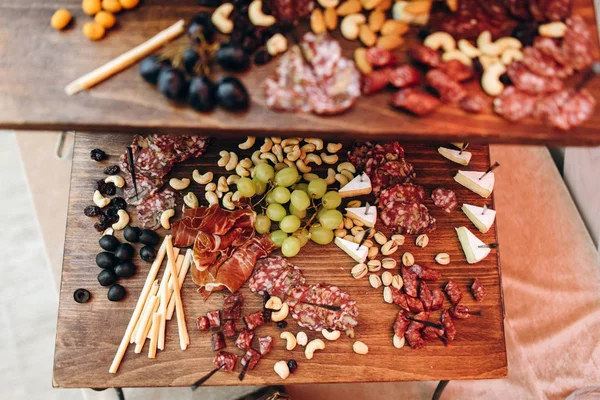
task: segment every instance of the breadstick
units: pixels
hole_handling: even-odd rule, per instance
[[[184,282],[192,262],[193,250],[189,248],[186,253],[182,268],[179,271],[178,279],[180,288],[181,288]],[[173,296],[172,297],[173,292],[172,283],[172,278],[170,278],[169,283],[169,302],[166,317],[167,320],[171,320],[174,313],[175,307],[175,300]]]
[[[161,312],[153,314],[152,323],[153,328],[152,331],[150,344],[149,348],[148,357],[152,359],[156,357],[157,344],[158,340],[158,331],[160,326]]]
[[[162,299],[162,293],[166,284],[169,280],[170,274],[170,270],[166,264],[162,279],[160,280],[160,284],[157,292],[152,293],[159,296],[159,308],[161,307]],[[179,256],[180,248],[174,248],[174,254],[177,259],[177,265],[179,269],[183,261],[184,257],[183,255]],[[152,331],[152,327],[147,336],[148,340]],[[134,330],[134,335],[137,335],[138,331]]]
[[[134,352],[137,354],[141,353],[142,350],[147,338],[152,323],[151,318],[152,315],[157,312],[158,308],[159,298],[158,296],[153,296],[149,299],[150,305],[150,316],[141,327],[140,335],[141,337],[139,341],[136,341],[136,344]]]
[[[167,28],[145,42],[126,52],[91,72],[70,83],[64,90],[68,95],[72,95],[86,89],[88,89],[101,82],[113,75],[127,68],[142,58],[153,52],[166,43],[180,35],[184,30],[185,21],[181,20]]]
[[[159,314],[161,315],[159,331],[158,342],[158,348],[164,351],[165,339],[166,319],[165,318],[167,310],[168,302],[168,293],[169,289],[168,284],[171,274],[163,281],[164,285],[160,294],[160,299]],[[177,271],[181,270],[184,260],[184,256],[180,255],[177,258]]]
[[[137,337],[140,330],[144,329],[140,327],[143,323],[145,327],[145,321],[147,321],[148,316],[151,315],[150,306],[150,302],[146,301],[140,317],[137,323],[129,343],[137,343],[138,341]],[[148,298],[156,295],[159,289],[158,280],[155,280],[149,293]]]
[[[116,373],[125,354],[132,334],[137,323],[147,298],[165,255],[166,252],[167,242],[163,241],[159,250],[157,257],[151,267],[143,288],[125,332],[109,370],[110,373]]]
[[[186,349],[189,342],[189,336],[187,330],[183,307],[178,279],[173,279],[173,286],[176,305],[177,318],[180,341],[180,346],[182,350]],[[168,235],[165,240],[167,241],[167,255],[169,268],[171,269],[171,275],[176,278],[177,276],[175,261],[173,254],[172,235]]]

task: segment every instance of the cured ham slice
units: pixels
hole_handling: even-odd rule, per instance
[[[276,248],[267,234],[251,238],[242,245],[238,247],[232,246],[233,250],[231,255],[223,261],[214,263],[207,268],[203,270],[196,268],[192,269],[192,278],[206,297],[214,290],[222,290],[226,288],[233,293],[239,289],[250,276],[253,272],[255,263],[258,259],[266,257]]]

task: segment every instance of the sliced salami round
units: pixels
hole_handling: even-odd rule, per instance
[[[450,213],[457,207],[458,203],[455,192],[451,190],[443,188],[437,188],[433,190],[431,197],[433,201],[436,206],[442,208],[446,213]]]

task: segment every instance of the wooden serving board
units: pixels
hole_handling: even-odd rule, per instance
[[[413,253],[417,263],[440,270],[443,278],[429,287],[442,288],[450,278],[458,283],[464,294],[463,303],[483,312],[483,316],[457,321],[457,339],[447,348],[439,341],[430,341],[420,350],[393,348],[391,327],[399,309],[396,305],[383,303],[382,288],[372,289],[366,277],[356,280],[349,273],[355,262],[333,244],[322,246],[310,243],[291,261],[301,267],[309,283],[323,282],[338,285],[356,299],[360,314],[355,338],[369,345],[369,355],[359,355],[352,352],[352,340],[343,335],[338,341],[326,343],[326,350],[317,353],[311,361],[306,359],[300,346],[291,352],[285,350],[285,342],[278,337],[282,330],[269,323],[257,330],[257,336],[272,335],[275,340],[274,348],[241,383],[236,374],[218,373],[208,381],[207,385],[258,385],[304,383],[501,378],[508,374],[503,323],[503,304],[498,250],[493,250],[486,259],[475,265],[467,264],[453,227],[466,226],[486,243],[495,243],[497,239],[495,227],[482,235],[459,209],[447,215],[427,198],[426,203],[430,211],[437,219],[437,230],[431,233],[429,245],[422,249],[414,245],[415,236],[406,236],[406,242],[392,257],[398,260],[405,251]],[[105,166],[114,163],[132,139],[130,135],[77,134],[73,164],[57,332],[53,383],[57,387],[77,387],[188,386],[212,369],[214,354],[210,347],[210,333],[197,331],[195,318],[210,311],[222,308],[223,293],[215,293],[204,303],[189,275],[183,286],[182,295],[191,344],[185,352],[180,350],[175,318],[167,324],[166,348],[153,361],[147,358],[147,344],[142,354],[135,354],[131,345],[117,374],[109,374],[108,370],[129,320],[150,267],[136,256],[137,274],[120,282],[128,291],[127,297],[117,304],[106,299],[107,290],[98,284],[96,277],[100,270],[95,263],[95,255],[101,250],[98,244],[99,235],[93,228],[94,219],[85,216],[82,209],[91,204],[95,181],[101,177]],[[406,159],[414,165],[417,175],[416,183],[423,185],[428,196],[435,187],[445,187],[455,191],[460,203],[493,206],[493,200],[482,198],[452,181],[458,166],[437,154],[435,145],[411,145],[405,145]],[[225,148],[241,154],[235,143],[213,140],[208,154],[177,166],[171,175],[177,177],[191,177],[193,169],[224,174],[225,170],[216,166],[219,151]],[[469,170],[486,170],[490,164],[488,147],[475,145],[470,148],[473,157]],[[299,369],[284,382],[273,372],[274,362],[296,358]],[[262,297],[252,294],[245,284],[241,291],[245,297],[243,316],[262,308]],[[479,277],[488,293],[481,304],[475,302],[468,289],[474,277]],[[99,164],[90,160],[89,151],[98,146],[110,154],[110,160]],[[88,288],[93,297],[87,304],[77,304],[72,297],[76,288]],[[441,252],[449,253],[452,261],[448,266],[434,264],[434,256]],[[203,188],[193,181],[190,188],[203,200]],[[300,329],[290,316],[287,329],[295,333]],[[231,340],[227,340],[227,351],[240,353]],[[321,337],[320,333],[306,331],[311,339]],[[437,311],[430,320],[440,318]],[[121,231],[115,235],[123,241]],[[136,212],[130,207],[130,216]],[[133,217],[132,225],[138,225]]]
[[[482,143],[522,143],[551,145],[600,145],[600,106],[594,116],[582,126],[568,133],[548,128],[538,121],[529,120],[516,124],[510,123],[489,112],[478,116],[468,115],[454,106],[442,106],[433,117],[417,118],[389,107],[392,91],[360,98],[354,108],[341,116],[321,117],[310,114],[278,113],[266,108],[262,85],[265,79],[275,67],[276,61],[262,67],[252,67],[249,72],[240,75],[251,95],[252,103],[249,112],[235,114],[218,109],[208,114],[201,114],[184,105],[169,102],[139,76],[137,66],[132,67],[87,92],[69,98],[63,91],[67,84],[146,40],[182,18],[187,20],[201,9],[194,0],[145,0],[138,8],[118,15],[118,24],[102,41],[90,42],[81,32],[84,23],[92,19],[81,12],[81,0],[57,0],[49,3],[17,0],[4,0],[0,5],[0,71],[3,77],[0,84],[0,129],[97,131],[102,132],[154,132],[177,133],[204,132],[241,137],[247,134],[368,138],[372,140],[398,138],[407,141],[476,141]],[[70,29],[59,33],[49,26],[50,16],[59,6],[71,10],[76,20]],[[574,13],[581,15],[596,29],[593,0],[574,0]],[[344,40],[337,31],[333,36],[341,41],[346,56],[351,57],[359,42]],[[600,101],[600,78],[589,83],[589,89]],[[472,82],[469,91],[480,91],[479,82]],[[599,57],[597,40],[594,34],[594,57]],[[408,35],[407,47],[415,40],[414,35]],[[181,38],[178,43],[186,43],[188,38]],[[402,48],[398,56],[405,59]]]

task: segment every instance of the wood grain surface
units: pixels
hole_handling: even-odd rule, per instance
[[[516,124],[510,123],[489,112],[478,116],[468,115],[453,106],[443,106],[435,115],[428,118],[414,117],[390,108],[391,91],[360,98],[354,108],[341,116],[321,117],[309,114],[277,113],[266,108],[262,86],[264,79],[275,67],[275,61],[262,67],[254,67],[240,76],[251,94],[252,104],[249,112],[235,114],[219,109],[209,114],[199,114],[183,104],[170,103],[140,78],[136,65],[87,92],[70,97],[63,92],[67,84],[146,40],[182,18],[188,19],[201,9],[194,0],[145,0],[138,8],[118,15],[118,24],[102,41],[90,42],[81,32],[83,24],[92,19],[81,12],[81,0],[59,0],[44,2],[5,0],[0,3],[0,71],[3,77],[0,82],[0,129],[67,130],[109,132],[137,132],[141,131],[173,133],[205,132],[211,134],[242,136],[251,133],[255,135],[313,135],[378,139],[400,138],[407,141],[476,141],[482,143],[509,143],[591,145],[600,145],[600,106],[594,116],[582,126],[568,133],[551,129],[532,119]],[[60,33],[49,26],[50,16],[59,6],[72,10],[75,20],[69,30]],[[574,0],[575,13],[582,15],[594,27],[595,21],[592,0]],[[351,56],[358,43],[345,40],[337,32],[333,35],[340,40],[346,56]],[[600,98],[600,78],[588,84],[596,98]],[[597,40],[594,34],[594,57],[599,57]],[[471,90],[480,91],[479,82],[469,84]],[[179,38],[178,43],[185,43],[188,38]],[[222,73],[216,70],[215,78]]]
[[[310,243],[292,261],[301,267],[309,283],[323,282],[338,285],[356,299],[360,314],[355,337],[370,346],[368,356],[352,353],[352,340],[344,336],[335,342],[326,342],[326,348],[309,361],[299,345],[292,353],[285,350],[285,342],[278,337],[282,330],[270,323],[258,329],[257,336],[272,335],[275,339],[274,348],[241,383],[236,374],[218,373],[208,381],[208,385],[263,385],[283,383],[272,369],[277,360],[297,359],[299,367],[284,383],[364,382],[380,381],[501,378],[508,374],[503,323],[503,307],[498,249],[493,251],[486,259],[475,265],[467,264],[453,227],[466,226],[487,243],[497,242],[495,227],[482,235],[459,209],[448,215],[433,205],[429,196],[425,203],[437,220],[437,230],[431,233],[429,245],[422,249],[414,245],[415,236],[407,236],[406,243],[392,256],[398,261],[405,250],[413,253],[417,263],[442,271],[442,279],[429,287],[442,288],[449,279],[456,280],[464,293],[463,303],[483,312],[483,316],[457,321],[457,339],[447,348],[439,341],[431,341],[421,350],[393,348],[391,327],[399,309],[396,305],[383,303],[382,289],[372,289],[366,277],[359,280],[352,279],[349,270],[356,264],[334,244],[323,246]],[[204,303],[189,275],[183,286],[182,293],[191,345],[185,352],[179,349],[176,319],[167,324],[166,348],[153,360],[147,359],[147,345],[138,356],[130,346],[117,374],[111,375],[108,370],[124,332],[148,272],[149,264],[134,258],[138,271],[134,277],[120,281],[128,291],[127,297],[117,304],[106,299],[107,290],[98,284],[96,277],[100,270],[95,263],[95,255],[101,250],[98,244],[99,235],[93,227],[94,220],[83,215],[84,207],[91,204],[94,182],[101,177],[105,166],[113,163],[131,141],[131,135],[77,134],[72,174],[57,332],[53,384],[57,387],[187,386],[212,369],[214,354],[210,347],[210,333],[197,331],[195,321],[198,316],[222,307],[223,294],[215,293]],[[407,160],[414,165],[417,175],[416,183],[425,185],[427,197],[436,186],[455,190],[460,203],[493,205],[492,199],[484,199],[452,181],[458,165],[439,156],[434,145],[410,145],[405,146]],[[221,175],[226,171],[216,166],[217,151],[227,148],[242,153],[234,143],[214,140],[207,155],[178,165],[171,175],[177,177],[191,177],[192,169],[212,170]],[[488,146],[471,147],[473,157],[469,170],[485,170],[490,164]],[[241,291],[245,297],[243,315],[261,309],[262,297],[251,293],[245,284]],[[480,278],[487,291],[486,299],[480,304],[475,302],[468,289],[474,277]],[[112,156],[108,161],[97,163],[90,160],[88,151],[98,146]],[[74,290],[81,287],[92,291],[92,301],[79,305],[73,299]],[[434,256],[441,252],[449,253],[452,261],[448,266],[434,264]],[[203,200],[203,187],[193,182],[190,188]],[[288,330],[296,333],[300,327],[288,316]],[[241,353],[229,339],[227,351]],[[322,336],[314,332],[307,332],[310,339]],[[437,311],[430,320],[440,318]],[[130,216],[136,212],[129,207]],[[116,235],[122,241],[122,232]]]

